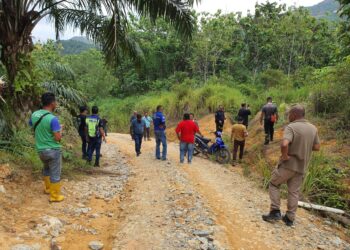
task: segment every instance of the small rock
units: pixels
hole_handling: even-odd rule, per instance
[[[332,241],[336,246],[340,246],[342,242],[342,241],[339,237],[335,237]]]
[[[193,234],[200,237],[206,237],[214,233],[212,231],[204,230],[195,230],[194,229]]]
[[[102,242],[98,241],[91,241],[89,244],[89,248],[92,250],[98,250],[103,249],[104,246]]]
[[[22,244],[18,244],[14,246],[10,249],[13,250],[40,250],[41,248],[42,247],[38,244],[35,244],[31,246],[29,245]]]
[[[4,186],[2,185],[0,185],[0,193],[6,193],[6,190]]]

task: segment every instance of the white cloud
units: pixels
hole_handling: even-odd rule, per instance
[[[253,11],[255,6],[256,2],[262,3],[267,1],[265,0],[202,0],[201,4],[195,7],[197,11],[201,12],[205,11],[206,12],[215,13],[220,8],[224,13],[233,12],[241,12],[245,13],[249,10]],[[33,32],[33,36],[35,41],[42,40],[40,41],[45,41],[48,39],[55,39],[55,33],[53,25],[46,20],[39,23],[36,27]],[[297,5],[295,6],[311,6],[318,3],[323,0],[277,0],[277,2],[286,4],[289,6]],[[80,35],[80,32],[69,29],[64,32],[60,37],[63,39],[68,39],[74,36]]]

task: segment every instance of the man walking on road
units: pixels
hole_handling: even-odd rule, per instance
[[[225,115],[224,108],[221,104],[215,114],[216,131],[220,131],[221,132],[223,131],[224,123],[226,119]]]
[[[145,122],[144,139],[145,140],[147,139],[148,141],[152,140],[150,138],[150,130],[151,124],[153,120],[151,116],[149,115],[147,111],[144,113],[144,117],[141,119]]]
[[[232,140],[234,146],[233,151],[233,159],[232,166],[234,166],[237,158],[238,147],[240,151],[239,156],[239,160],[241,161],[243,157],[245,144],[245,139],[248,135],[248,133],[245,125],[243,125],[243,119],[242,117],[238,117],[238,124],[234,124],[232,128],[231,137],[231,142]]]
[[[274,125],[278,120],[278,112],[277,107],[276,105],[272,103],[272,98],[268,96],[267,100],[267,104],[264,105],[261,112],[260,123],[262,126],[264,120],[265,140],[265,145],[268,145],[270,141],[273,141],[274,135]]]
[[[105,134],[103,128],[103,123],[98,114],[98,110],[99,111],[97,106],[93,106],[92,109],[92,115],[88,117],[87,116],[86,122],[87,126],[86,127],[88,137],[88,163],[91,164],[92,160],[93,154],[96,150],[96,157],[94,167],[100,167],[99,161],[100,159],[100,153],[102,142],[103,141],[101,140],[106,141]]]
[[[249,117],[251,114],[250,107],[246,103],[243,103],[242,102],[241,107],[238,113],[238,117],[244,118],[243,119],[243,125],[245,125],[247,129],[248,127]]]
[[[132,133],[135,143],[135,150],[138,157],[141,153],[141,149],[142,139],[144,135],[144,131],[146,126],[145,122],[142,118],[141,114],[137,114],[137,118],[136,119],[132,121]]]
[[[166,119],[163,113],[163,106],[159,105],[156,110],[157,110],[154,116],[153,123],[154,121],[154,127],[156,143],[156,158],[160,160],[161,158],[164,162],[167,158],[167,140],[165,131],[166,129]],[[162,153],[161,157],[160,151],[160,147],[161,143],[163,147]]]
[[[289,112],[289,118],[290,124],[285,128],[283,140],[281,146],[281,158],[277,168],[273,171],[269,187],[269,191],[271,203],[270,213],[262,216],[263,220],[270,222],[276,221],[282,219],[287,226],[292,226],[294,221],[299,199],[299,191],[303,181],[303,177],[306,171],[312,155],[312,151],[319,151],[320,147],[320,141],[318,135],[317,128],[306,120],[305,119],[305,110],[303,106],[299,105],[294,105]],[[280,210],[280,184],[287,183],[288,191],[287,212],[282,218]]]
[[[132,133],[132,124],[133,120],[136,120],[137,116],[137,111],[134,111],[132,116],[130,118],[130,134],[133,141],[134,139]]]
[[[80,109],[80,113],[77,117],[78,132],[82,142],[82,158],[86,160],[87,158],[87,143],[86,126],[86,117],[88,113],[88,110],[86,106],[81,106]]]
[[[29,123],[33,127],[35,138],[35,147],[44,166],[42,173],[45,187],[44,192],[50,195],[49,202],[59,202],[65,198],[61,193],[61,183],[60,183],[62,163],[62,155],[60,142],[62,138],[62,128],[57,117],[52,114],[56,108],[57,105],[54,93],[44,93],[41,98],[43,108],[33,113]]]
[[[180,122],[175,130],[178,138],[180,141],[180,163],[184,163],[184,158],[187,153],[188,163],[191,164],[194,150],[195,133],[196,134],[197,133],[201,134],[197,125],[190,118],[190,114],[185,113],[187,114],[184,114],[183,121]]]

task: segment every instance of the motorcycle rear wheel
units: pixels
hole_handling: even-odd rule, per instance
[[[221,164],[227,164],[229,163],[231,158],[231,154],[229,150],[225,148],[221,149],[216,152],[216,161]]]

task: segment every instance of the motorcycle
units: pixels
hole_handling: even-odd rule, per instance
[[[205,157],[209,158],[210,155],[215,155],[216,159],[217,162],[221,164],[226,164],[230,162],[231,155],[229,150],[227,146],[225,144],[221,136],[220,132],[216,132],[216,138],[214,143],[210,145],[211,139],[205,138],[198,135],[195,135],[195,140],[194,155],[196,156],[202,153]]]

